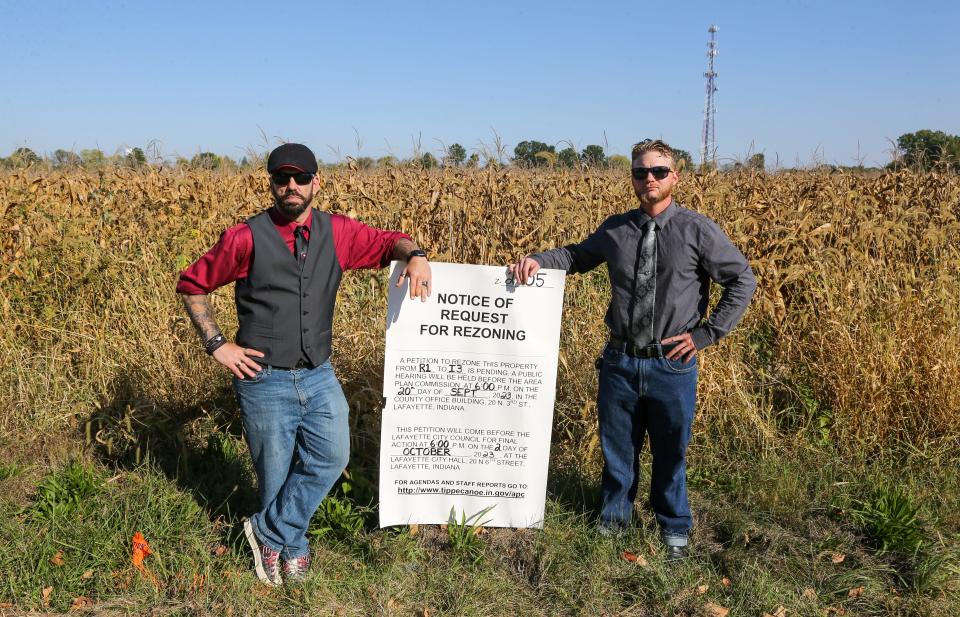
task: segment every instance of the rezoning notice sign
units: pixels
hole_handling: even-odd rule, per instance
[[[433,295],[424,303],[410,300],[407,289],[390,286],[386,342],[380,462],[380,526],[447,523],[452,510],[458,521],[486,511],[476,523],[504,527],[542,527],[543,521],[558,359],[559,339],[565,272],[543,269],[526,285],[517,285],[504,267],[432,263]],[[395,280],[404,264],[394,262],[391,280]]]

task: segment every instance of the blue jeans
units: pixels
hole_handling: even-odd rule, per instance
[[[639,482],[639,456],[642,450],[645,434],[649,434],[652,463],[650,502],[665,542],[674,545],[685,545],[692,522],[687,496],[685,454],[690,439],[695,410],[697,379],[697,362],[695,357],[687,363],[662,358],[638,359],[608,346],[604,351],[600,365],[598,402],[599,428],[603,455],[601,523],[615,526],[624,526],[630,523]]]
[[[331,364],[327,362],[315,368],[287,370],[266,366],[252,378],[234,379],[234,387],[243,416],[245,432],[257,477],[262,510],[250,517],[254,531],[262,543],[288,559],[310,554],[306,533],[312,515],[349,462],[349,442],[348,405]]]

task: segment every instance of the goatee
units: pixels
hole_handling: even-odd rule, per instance
[[[276,205],[279,211],[286,217],[292,220],[298,217],[309,207],[312,200],[312,195],[311,197],[297,202],[286,202],[281,198],[276,200]]]

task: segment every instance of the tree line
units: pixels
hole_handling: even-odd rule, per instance
[[[563,148],[537,140],[523,140],[514,147],[512,158],[503,152],[475,151],[468,155],[466,148],[457,142],[447,146],[439,157],[429,151],[406,159],[384,156],[376,159],[364,156],[348,157],[344,161],[319,165],[329,168],[346,167],[361,169],[407,165],[430,169],[443,167],[466,168],[511,165],[522,168],[627,169],[630,165],[629,157],[619,154],[606,154],[604,147],[592,143],[579,151],[571,145]],[[149,159],[143,148],[135,147],[108,156],[99,149],[83,149],[78,152],[59,149],[46,156],[39,155],[27,147],[19,147],[6,157],[0,157],[0,168],[16,169],[39,165],[58,169],[65,168],[138,167],[149,165],[195,169],[226,170],[263,167],[263,155],[251,154],[238,160],[211,152],[201,152],[190,158],[178,156],[171,161],[155,153]],[[926,129],[902,135],[897,139],[893,161],[887,165],[888,169],[909,168],[921,170],[943,169],[960,171],[960,136]],[[752,169],[762,171],[765,167],[764,153],[755,153],[745,161],[726,164],[721,170]],[[686,150],[676,149],[678,166],[689,168],[693,165],[692,156]],[[846,169],[857,170],[863,167],[852,167]],[[712,168],[702,165],[700,170]]]

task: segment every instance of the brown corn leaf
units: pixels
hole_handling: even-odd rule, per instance
[[[730,611],[730,609],[721,606],[713,603],[708,602],[704,606],[705,610],[710,617],[727,617]]]
[[[82,579],[88,579],[92,578],[94,574],[92,570],[86,570],[81,576]]]
[[[624,560],[635,564],[642,567],[646,567],[648,564],[647,560],[642,556],[629,551],[623,551],[622,556]]]
[[[833,564],[838,564],[842,563],[845,559],[845,555],[846,554],[842,553],[832,552],[831,560]]]
[[[849,590],[848,595],[849,598],[858,598],[862,596],[865,590],[865,586],[859,586]]]
[[[89,598],[85,596],[74,597],[69,611],[77,611],[82,610],[93,605],[93,601]]]

